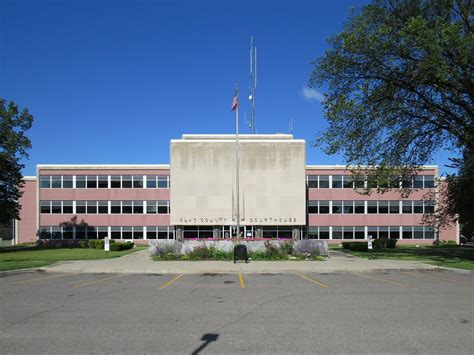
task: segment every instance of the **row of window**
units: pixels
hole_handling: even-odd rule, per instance
[[[166,189],[170,187],[170,179],[169,175],[40,175],[40,188],[85,188],[92,189],[123,188],[155,188]]]
[[[430,226],[368,226],[370,227],[358,226],[355,227],[351,226],[338,227],[320,226],[310,226],[312,227],[307,227],[304,238],[307,239],[368,239],[369,235],[373,239],[383,238],[388,239],[434,239],[434,228]]]
[[[421,189],[434,188],[435,183],[435,179],[433,175],[420,175],[413,177],[406,178],[394,177],[390,178],[387,182],[380,182],[370,177],[366,177],[362,180],[354,180],[353,175],[307,175],[307,188],[331,188],[335,189],[340,188],[349,188],[353,189],[358,188],[369,188],[373,189],[378,188],[396,188]]]
[[[309,214],[413,214],[434,213],[435,205],[435,201],[430,200],[424,201],[415,201],[411,200],[401,201],[355,201],[351,200],[343,201],[323,201],[312,200],[308,201],[307,212]]]
[[[174,239],[175,234],[174,227],[162,226],[131,227],[123,226],[79,226],[64,227],[58,226],[41,226],[39,235],[41,239],[71,240],[103,239],[106,237],[113,239],[133,240],[154,239]]]
[[[42,200],[40,203],[40,213],[45,214],[145,214],[170,214],[170,200],[165,200],[130,201],[122,201],[118,200],[110,201],[99,201],[95,200],[85,201],[59,201]]]

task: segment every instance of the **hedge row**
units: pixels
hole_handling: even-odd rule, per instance
[[[134,247],[134,243],[129,241],[128,241],[124,243],[118,243],[113,240],[110,240],[110,251],[117,251],[126,250],[130,249]],[[88,243],[88,247],[90,248],[103,250],[104,248],[105,241],[103,240],[89,240]]]
[[[388,248],[395,248],[397,243],[397,239],[374,239],[372,243],[373,247],[373,249],[378,250]],[[367,251],[368,249],[368,243],[366,242],[343,242],[342,245],[344,249],[347,249],[357,251]]]

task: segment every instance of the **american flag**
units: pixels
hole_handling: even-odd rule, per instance
[[[238,106],[238,95],[237,90],[233,99],[231,112],[232,111],[236,111],[236,110]]]

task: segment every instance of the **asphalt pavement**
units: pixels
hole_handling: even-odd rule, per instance
[[[124,354],[153,353],[206,354],[265,353],[271,354],[318,353],[411,353],[471,354],[474,347],[473,338],[474,281],[472,273],[456,273],[443,270],[433,271],[391,271],[323,273],[299,272],[262,274],[230,273],[170,274],[104,273],[100,274],[35,272],[4,273],[0,275],[0,353],[11,354],[76,354],[105,353]]]

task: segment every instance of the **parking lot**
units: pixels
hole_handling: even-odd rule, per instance
[[[5,273],[0,275],[0,297],[1,301],[0,340],[2,353],[233,353],[239,352],[262,353],[325,353],[332,352],[369,353],[471,353],[474,346],[472,337],[473,327],[474,292],[473,274],[444,271],[400,271],[394,272],[345,273],[223,274],[76,274],[29,272]]]

